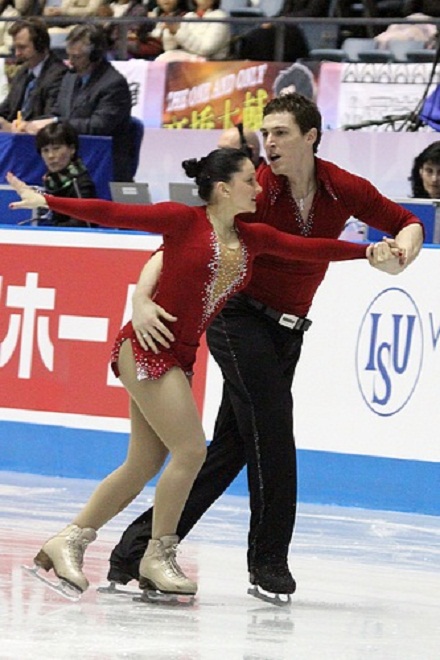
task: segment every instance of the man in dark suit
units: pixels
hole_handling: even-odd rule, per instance
[[[127,81],[106,59],[106,42],[104,30],[101,26],[92,24],[80,24],[73,28],[67,37],[66,50],[72,69],[63,79],[51,120],[33,121],[26,126],[27,132],[34,132],[50,121],[64,120],[69,122],[79,134],[113,136],[113,179],[117,181],[129,181],[133,178],[130,137],[131,97]]]
[[[49,116],[53,114],[55,105],[62,79],[67,71],[67,67],[55,54],[50,51],[50,38],[47,27],[43,20],[36,18],[31,18],[15,21],[9,31],[13,38],[13,43],[17,61],[22,65],[17,72],[12,81],[8,95],[0,105],[0,130],[7,131],[20,130],[20,119],[29,120],[39,117]]]

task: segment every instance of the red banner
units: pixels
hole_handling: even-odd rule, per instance
[[[85,237],[84,233],[72,234],[72,246],[60,245],[27,245],[7,244],[1,245],[0,276],[0,408],[5,408],[127,418],[128,408],[127,393],[113,375],[109,367],[109,358],[114,339],[120,327],[130,316],[132,291],[142,267],[148,258],[151,250],[99,248],[99,239],[92,235]],[[201,411],[205,387],[207,352],[203,345],[199,352],[197,368],[193,386],[198,405]],[[82,245],[74,246],[77,236]],[[121,232],[119,241],[123,245],[124,237]],[[148,238],[136,236],[141,242]],[[91,245],[83,246],[89,240]]]

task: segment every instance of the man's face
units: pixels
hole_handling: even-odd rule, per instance
[[[293,116],[288,112],[270,114],[264,117],[261,131],[264,145],[266,152],[268,161],[274,174],[279,175],[292,176],[301,168],[305,156],[313,155],[313,145],[316,140],[317,133],[315,128],[310,130],[305,134],[302,134]]]
[[[67,45],[66,51],[68,58],[75,72],[81,75],[89,73],[91,69],[90,54],[91,49],[90,44],[83,41],[77,41]]]
[[[30,69],[34,67],[44,58],[44,53],[37,52],[31,38],[28,28],[23,28],[13,37],[13,45],[17,61],[21,64],[27,64]]]

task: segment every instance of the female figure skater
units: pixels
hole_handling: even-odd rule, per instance
[[[328,261],[370,257],[371,247],[330,239],[314,239],[288,235],[261,223],[248,224],[235,219],[236,214],[255,211],[257,194],[262,190],[256,180],[254,166],[243,152],[235,149],[218,149],[200,160],[184,161],[183,166],[188,176],[195,178],[201,198],[208,203],[204,207],[193,207],[167,202],[146,206],[120,204],[102,200],[62,198],[40,194],[10,173],[7,178],[23,201],[11,203],[11,208],[34,208],[43,206],[88,221],[99,220],[99,224],[162,233],[164,238],[163,269],[155,301],[178,318],[173,324],[174,342],[156,353],[142,348],[130,322],[118,333],[110,363],[130,395],[131,436],[126,461],[101,482],[83,509],[65,529],[44,543],[33,562],[47,571],[52,569],[61,581],[82,593],[89,583],[82,571],[83,557],[86,546],[96,538],[96,531],[129,504],[159,471],[169,452],[170,460],[157,484],[152,536],[140,565],[140,588],[167,594],[196,594],[197,584],[186,576],[176,561],[177,523],[194,480],[205,458],[206,441],[190,387],[190,379],[200,337],[213,317],[231,296],[249,281],[253,260],[258,254],[267,253],[294,260]],[[397,250],[391,239],[384,249]]]

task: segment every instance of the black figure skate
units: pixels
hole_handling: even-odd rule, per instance
[[[296,591],[296,583],[289,570],[286,564],[277,564],[275,565],[269,565],[253,568],[249,574],[250,582],[253,586],[248,589],[247,593],[259,599],[277,606],[285,606],[291,604],[291,595]]]

